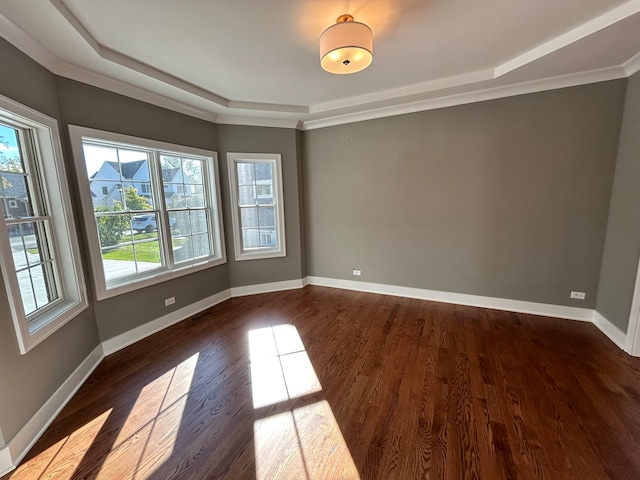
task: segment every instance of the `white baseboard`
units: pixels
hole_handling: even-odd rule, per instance
[[[308,284],[396,296],[486,308],[538,315],[585,321],[593,321],[593,310],[585,308],[572,307],[523,301],[473,295],[447,292],[391,285],[309,276],[307,278]]]
[[[267,293],[281,291],[304,288],[304,279],[295,279],[297,280],[292,280],[252,285],[231,288],[231,297],[237,297],[263,293]]]
[[[9,442],[7,446],[0,451],[0,476],[14,469],[77,391],[100,363],[104,357],[102,345],[98,345],[74,371],[29,421]]]
[[[626,333],[621,330],[598,312],[594,310],[593,313],[593,317],[592,321],[597,328],[601,331],[614,343],[625,352],[627,337]]]
[[[230,290],[227,289],[223,291],[192,304],[177,310],[126,332],[117,336],[104,341],[102,345],[106,357],[130,345],[181,321],[186,319],[202,311],[212,307],[230,298]]]
[[[10,454],[9,448],[8,446],[0,449],[0,476],[4,475],[16,468]]]

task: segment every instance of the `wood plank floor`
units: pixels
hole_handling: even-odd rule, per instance
[[[17,470],[2,479],[256,479],[520,479],[640,479],[640,360],[622,353],[591,324],[498,311],[311,286],[299,290],[232,299],[148,338],[105,359],[32,449]]]

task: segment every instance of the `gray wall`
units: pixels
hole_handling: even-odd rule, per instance
[[[46,340],[24,355],[20,354],[12,321],[5,287],[0,275],[0,425],[2,430],[0,448],[15,435],[50,397],[99,343],[98,334],[92,309],[87,310],[68,323]],[[55,79],[53,75],[0,38],[0,65],[6,66],[5,73],[0,76],[0,94],[10,98],[57,119],[60,118]],[[67,171],[73,169],[69,156],[65,155]]]
[[[294,129],[255,127],[227,125],[218,125],[219,156],[221,173],[222,189],[226,203],[224,211],[228,262],[230,283],[232,287],[298,279],[303,277],[302,242],[303,214],[300,210],[299,198],[301,194],[298,181],[301,162],[299,148],[299,133]],[[282,167],[284,198],[286,246],[286,257],[272,258],[268,259],[235,261],[231,212],[228,178],[227,152],[256,153],[279,153],[282,157]]]
[[[69,124],[77,125],[199,148],[217,151],[216,128],[215,124],[171,111],[71,80],[58,77],[56,81],[66,139]],[[229,288],[228,265],[221,265],[119,296],[95,303],[96,318],[101,340],[106,340],[156,319],[173,311],[189,305]],[[169,307],[164,307],[164,299],[175,296],[176,302]]]
[[[640,72],[629,78],[624,111],[609,217],[596,309],[603,316],[623,331],[627,330],[640,252],[640,80]]]
[[[353,280],[352,268],[362,269],[362,281],[562,305],[594,308],[597,290],[626,84],[626,80],[618,80],[322,129],[304,132],[304,171],[308,275]],[[569,300],[570,289],[587,293],[586,301]]]

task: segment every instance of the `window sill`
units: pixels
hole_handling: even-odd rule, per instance
[[[114,297],[143,288],[161,283],[203,270],[221,265],[227,263],[224,257],[181,266],[177,266],[172,270],[161,269],[152,271],[149,275],[124,278],[105,285],[99,285],[96,292],[96,296],[98,301]]]
[[[62,302],[28,323],[25,319],[21,323],[27,328],[20,328],[21,338],[18,339],[21,354],[25,354],[77,316],[89,306],[85,295],[82,299],[77,301],[70,301]]]
[[[253,252],[249,251],[240,253],[236,252],[235,260],[238,261],[255,260],[273,258],[277,258],[286,257],[286,251],[276,250],[260,250]]]

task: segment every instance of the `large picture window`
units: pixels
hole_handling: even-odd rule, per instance
[[[25,353],[82,311],[88,306],[72,212],[68,199],[68,191],[56,120],[0,96],[0,209],[1,213],[0,250],[2,257],[2,270],[21,353]]]
[[[222,234],[217,158],[215,152],[168,144],[79,127],[71,126],[70,130],[79,172],[85,173],[80,181],[85,216],[92,227],[90,235],[92,262],[98,286],[98,298],[104,298],[224,262],[225,256]]]
[[[282,190],[281,156],[276,154],[227,153],[233,208],[232,214],[234,227],[235,260],[242,260],[286,256],[285,240],[283,196]]]

